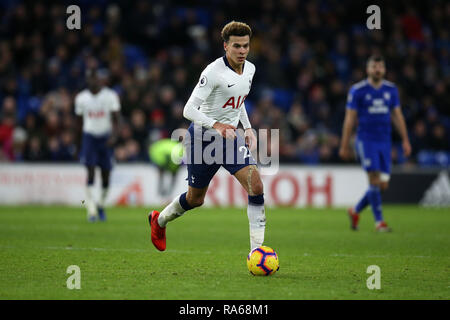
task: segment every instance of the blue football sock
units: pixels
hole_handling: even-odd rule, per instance
[[[369,200],[368,195],[369,191],[367,191],[357,204],[354,209],[355,209],[356,213],[358,214],[364,210],[369,204]]]
[[[187,192],[186,192],[182,194],[181,193],[179,200],[179,202],[182,208],[186,211],[191,210],[192,208],[187,201],[186,196]]]
[[[368,199],[370,203],[374,216],[375,220],[377,223],[383,221],[382,212],[382,205],[380,187],[371,185],[367,193],[368,195]]]

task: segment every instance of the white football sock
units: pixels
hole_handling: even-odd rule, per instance
[[[250,237],[250,245],[252,250],[262,245],[264,241],[264,235],[265,231],[266,219],[264,205],[259,205],[249,204],[247,210],[248,217],[249,221]]]
[[[168,222],[173,220],[183,215],[186,210],[183,209],[179,202],[180,196],[178,196],[167,206],[166,206],[160,214],[158,218],[158,223],[160,227],[164,228]]]
[[[101,196],[100,199],[99,203],[99,207],[104,208],[106,201],[108,190],[108,188],[102,188]]]
[[[92,185],[88,185],[86,189],[86,205],[87,211],[89,216],[96,216],[97,214],[97,210],[94,198],[94,186]]]

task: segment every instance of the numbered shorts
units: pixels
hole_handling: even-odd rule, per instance
[[[366,141],[357,139],[355,145],[357,154],[362,166],[367,172],[376,171],[381,172],[385,176],[390,174],[391,168],[391,142],[380,142]]]
[[[111,170],[113,165],[113,154],[111,148],[108,147],[107,142],[109,138],[109,135],[97,136],[92,135],[87,133],[83,133],[82,142],[80,156],[80,162],[86,166],[98,166],[105,170]]]
[[[209,130],[195,126],[195,133],[193,124],[191,124],[185,137],[184,144],[186,152],[186,156],[188,175],[187,179],[189,186],[197,188],[203,188],[208,186],[212,178],[222,165],[232,175],[241,169],[249,165],[257,165],[256,161],[245,143],[244,139],[241,135],[237,134],[234,140],[225,139],[221,136],[213,129]]]

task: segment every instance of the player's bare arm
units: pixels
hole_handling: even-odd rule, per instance
[[[350,139],[353,128],[356,122],[357,116],[357,110],[347,109],[346,111],[343,128],[342,136],[339,153],[340,157],[344,160],[346,160],[350,159],[351,154],[350,143]]]
[[[118,133],[120,124],[120,112],[118,111],[114,111],[116,112],[111,112],[112,122],[112,126],[113,126],[110,137],[107,142],[109,146],[111,146],[115,144],[117,140]]]
[[[411,146],[409,141],[409,137],[408,137],[406,124],[400,107],[396,107],[398,108],[394,108],[391,114],[391,118],[393,123],[397,130],[402,140],[402,145],[404,153],[407,158],[411,153]]]
[[[240,118],[240,122],[242,125],[244,129],[244,136],[245,142],[248,147],[250,151],[252,151],[256,150],[257,146],[257,141],[256,136],[253,129],[252,129],[248,116],[245,106],[245,104],[244,103],[241,107]]]

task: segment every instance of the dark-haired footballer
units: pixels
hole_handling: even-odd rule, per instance
[[[149,220],[151,227],[151,239],[156,248],[161,251],[166,250],[166,226],[168,222],[183,215],[187,211],[202,205],[211,180],[221,166],[234,175],[248,193],[248,204],[247,213],[249,221],[250,237],[250,244],[251,250],[263,245],[266,220],[264,205],[263,186],[255,160],[249,151],[256,148],[256,137],[251,128],[244,102],[250,90],[255,70],[255,65],[246,60],[250,48],[251,28],[245,23],[233,21],[224,26],[221,33],[223,40],[225,55],[217,59],[206,67],[200,76],[199,81],[192,93],[184,108],[184,117],[193,122],[188,130],[189,136],[184,142],[188,161],[187,167],[188,175],[188,190],[174,199],[162,212],[152,211],[149,215]],[[223,161],[211,163],[202,158],[202,154],[214,140],[220,142]],[[240,121],[245,131],[244,137],[235,132]],[[196,129],[200,132],[199,136],[195,134]]]
[[[81,149],[80,154],[80,162],[87,168],[86,204],[88,221],[95,222],[98,218],[101,222],[106,220],[105,203],[109,188],[110,174],[113,167],[113,155],[111,147],[111,142],[113,138],[114,127],[118,126],[120,114],[120,99],[116,92],[104,85],[103,81],[106,76],[100,69],[92,68],[86,69],[86,76],[87,88],[76,95],[75,100],[75,114],[82,118],[83,126],[83,132]],[[94,198],[94,190],[95,168],[98,167],[101,169],[101,174],[102,184],[100,197],[97,202]]]
[[[392,231],[383,218],[381,192],[388,188],[391,168],[391,120],[401,136],[404,155],[409,156],[411,152],[411,148],[403,115],[400,106],[400,101],[397,87],[391,82],[384,80],[386,69],[383,57],[379,56],[372,56],[368,59],[366,67],[367,78],[353,85],[348,94],[347,104],[339,155],[345,160],[349,159],[351,154],[349,141],[355,121],[357,124],[357,131],[355,145],[356,152],[362,166],[368,175],[369,183],[369,188],[357,204],[348,210],[352,230],[358,230],[359,214],[370,204],[375,220],[376,231],[381,232]]]

